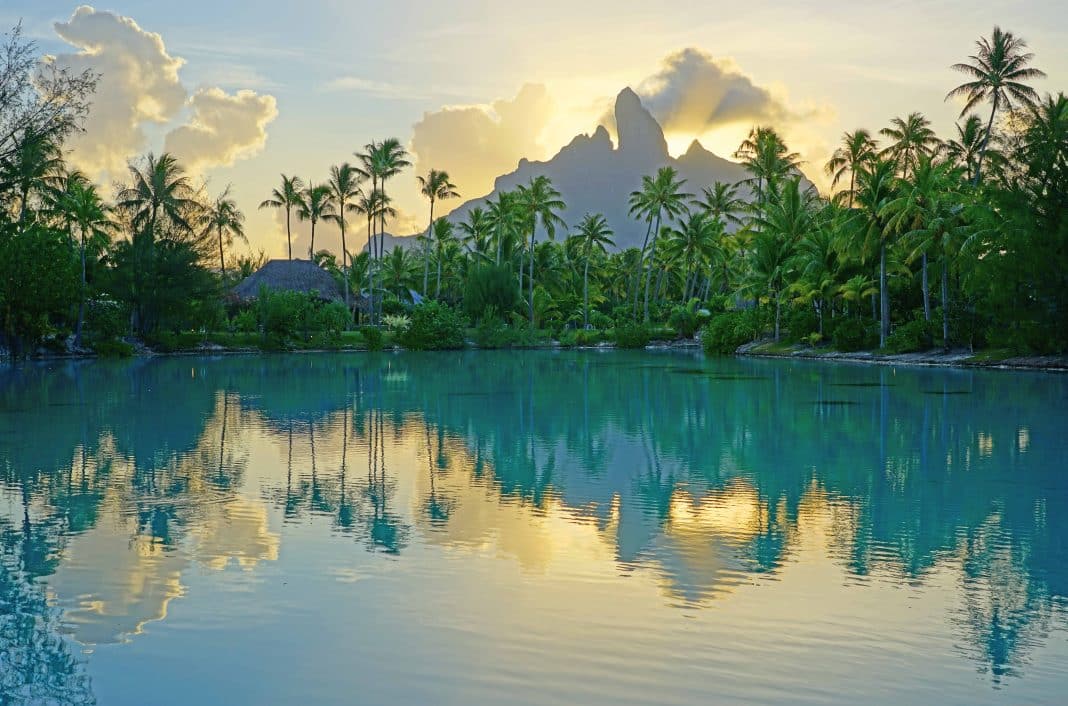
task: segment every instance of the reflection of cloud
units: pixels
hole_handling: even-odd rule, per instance
[[[175,154],[189,168],[195,170],[208,166],[231,165],[239,158],[250,156],[262,150],[267,138],[266,126],[278,115],[275,98],[269,95],[259,95],[249,90],[241,90],[231,96],[218,88],[199,89],[189,100],[191,115],[188,123],[173,130],[166,137],[164,150]]]
[[[279,545],[279,536],[269,530],[266,508],[262,505],[237,496],[228,503],[213,505],[213,511],[191,532],[195,539],[195,547],[189,551],[198,562],[216,570],[222,570],[232,561],[236,561],[242,569],[252,569],[262,561],[274,561],[278,559]]]
[[[495,177],[515,169],[521,158],[539,158],[544,151],[538,140],[552,113],[552,102],[544,85],[528,84],[523,86],[513,100],[498,100],[490,105],[472,105],[445,107],[435,112],[425,113],[422,119],[414,125],[411,147],[417,161],[416,168],[420,173],[432,168],[447,170],[465,198],[491,192]]]

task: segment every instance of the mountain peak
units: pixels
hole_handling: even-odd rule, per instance
[[[667,145],[662,128],[642,103],[640,97],[628,86],[620,92],[615,102],[615,117],[620,151],[627,154],[661,160],[668,157]]]

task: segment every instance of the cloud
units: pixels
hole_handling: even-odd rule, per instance
[[[230,166],[238,159],[253,155],[262,149],[267,139],[266,127],[278,114],[274,96],[260,95],[250,90],[241,90],[231,95],[218,88],[199,89],[189,100],[191,115],[188,123],[169,132],[164,143],[165,151],[174,153],[188,168],[195,171],[212,166]]]
[[[127,161],[149,147],[150,137],[145,128],[155,125],[163,127],[150,132],[158,136],[162,129],[173,128],[166,134],[164,149],[175,152],[192,171],[230,163],[258,152],[266,142],[266,126],[278,115],[274,97],[243,89],[229,95],[220,88],[204,87],[191,94],[178,75],[186,61],[169,53],[160,34],[143,30],[133,19],[80,5],[66,22],[54,23],[55,33],[78,51],[47,58],[57,65],[79,71],[90,68],[100,76],[84,132],[74,136],[70,142],[72,162],[95,176],[117,176],[124,171]],[[187,123],[174,127],[177,122],[187,116]]]
[[[68,21],[54,23],[54,29],[60,37],[79,51],[75,53],[61,54],[52,58],[56,65],[69,67],[77,72],[88,68],[98,73],[100,77],[84,132],[71,139],[75,162],[93,173],[122,170],[127,158],[141,150],[147,140],[143,127],[146,123],[167,123],[175,117],[185,104],[187,92],[179,80],[178,72],[184,61],[167,53],[161,35],[141,29],[134,20],[80,5]]]
[[[637,90],[643,101],[667,132],[701,134],[716,127],[739,122],[777,124],[799,121],[815,111],[794,109],[767,88],[757,85],[729,59],[718,59],[696,48],[685,48],[666,57],[658,71],[640,83]]]
[[[420,94],[406,87],[395,84],[367,79],[356,76],[342,76],[326,82],[323,87],[327,92],[352,92],[369,94],[385,98],[412,99],[425,97]]]
[[[447,170],[465,198],[478,196],[491,192],[496,176],[515,170],[520,158],[538,158],[545,155],[539,139],[553,113],[553,103],[545,86],[540,84],[525,84],[513,100],[498,100],[489,105],[472,105],[445,107],[437,111],[425,113],[422,119],[414,125],[411,148],[416,158],[416,168],[420,173],[432,168]]]

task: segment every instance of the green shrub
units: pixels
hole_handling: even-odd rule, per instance
[[[445,304],[431,301],[423,303],[413,308],[411,315],[411,323],[398,337],[400,344],[409,350],[442,350],[463,348],[466,322],[461,314]]]
[[[739,346],[752,341],[761,336],[767,325],[766,315],[758,309],[729,311],[715,315],[702,330],[701,339],[703,349],[707,355],[729,355],[734,353]]]
[[[131,357],[135,351],[132,345],[120,340],[112,340],[101,340],[93,344],[93,350],[99,357],[120,358]]]
[[[589,321],[592,328],[598,330],[602,330],[611,328],[613,324],[613,320],[608,315],[596,310],[591,310],[589,317]]]
[[[463,301],[464,310],[472,320],[480,321],[489,313],[505,316],[516,308],[519,302],[518,284],[516,278],[508,267],[494,265],[483,265],[472,269],[466,280]]]
[[[101,297],[87,301],[84,334],[85,338],[91,341],[111,342],[120,338],[127,332],[129,319],[128,312],[119,302],[107,297]]]
[[[934,321],[928,322],[923,319],[921,315],[908,322],[897,327],[887,338],[885,350],[890,353],[905,353],[922,351],[930,349],[933,344]]]
[[[875,323],[863,319],[852,318],[839,321],[834,327],[832,338],[833,345],[837,350],[845,352],[859,351],[876,347],[878,343],[878,332]]]
[[[258,328],[258,324],[255,311],[250,308],[237,313],[231,320],[230,325],[231,332],[250,333],[255,332]]]
[[[785,318],[786,339],[791,342],[806,340],[808,336],[819,331],[819,321],[817,313],[811,306],[805,306],[790,311]]]
[[[668,319],[669,326],[681,337],[689,339],[693,338],[700,326],[709,318],[707,310],[700,309],[698,300],[692,299],[686,306],[678,305],[673,308]]]
[[[534,347],[540,342],[540,334],[526,322],[519,322],[513,325],[508,325],[490,315],[482,318],[474,332],[474,339],[477,347],[487,349]]]
[[[603,336],[600,331],[592,329],[567,329],[561,333],[559,340],[560,344],[565,347],[583,347],[595,345],[603,340]]]
[[[612,338],[616,346],[620,348],[632,349],[643,348],[648,345],[653,335],[651,330],[647,327],[641,324],[633,323],[624,323],[616,326],[612,333]]]
[[[384,347],[384,333],[380,328],[372,326],[363,326],[359,330],[366,347],[370,351],[381,351]]]

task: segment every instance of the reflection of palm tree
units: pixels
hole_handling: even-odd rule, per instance
[[[437,495],[435,480],[436,473],[433,460],[434,456],[431,442],[429,422],[424,419],[426,435],[426,447],[430,485],[430,496],[427,502],[427,514],[432,524],[442,524],[447,521],[453,509],[454,504],[450,499]],[[439,435],[439,459],[440,457],[441,442]]]

